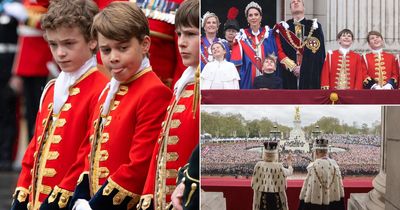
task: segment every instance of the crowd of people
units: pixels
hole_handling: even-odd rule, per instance
[[[249,141],[241,140],[233,142],[207,142],[202,144],[202,174],[212,176],[216,175],[223,176],[247,177],[252,176],[254,164],[258,161],[262,159],[261,154],[260,141]],[[373,135],[358,135],[336,134],[323,134],[322,138],[331,139],[330,146],[343,149],[343,152],[330,152],[330,157],[336,160],[342,171],[343,175],[348,176],[353,175],[357,176],[372,175],[376,175],[379,171],[380,137]],[[292,154],[293,165],[294,171],[304,173],[307,166],[313,158],[311,153],[303,153],[296,151]],[[289,152],[284,150],[280,152],[280,161],[285,160]]]
[[[324,38],[321,24],[315,19],[305,19],[305,2],[301,0],[290,0],[291,19],[276,24],[272,27],[260,25],[262,18],[268,14],[263,14],[263,9],[257,2],[251,2],[244,8],[245,18],[248,24],[248,28],[241,28],[235,19],[229,18],[232,8],[228,11],[228,20],[223,26],[225,37],[217,37],[218,31],[221,24],[217,15],[211,11],[207,11],[202,18],[202,26],[204,30],[201,40],[201,70],[203,70],[201,77],[205,84],[201,89],[338,89],[342,90],[351,89],[398,89],[400,62],[397,56],[384,51],[384,38],[380,32],[373,30],[364,35],[371,50],[362,55],[350,49],[355,38],[352,30],[344,29],[338,33],[336,38],[340,49],[326,51],[324,44]],[[215,43],[220,43],[225,55],[221,58],[212,48]],[[226,82],[235,83],[240,85],[217,85]],[[235,65],[237,72],[233,69],[231,64]]]

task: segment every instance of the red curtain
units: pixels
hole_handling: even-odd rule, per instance
[[[334,104],[380,104],[378,105],[387,104],[400,104],[400,90],[202,90],[201,95],[202,104]]]

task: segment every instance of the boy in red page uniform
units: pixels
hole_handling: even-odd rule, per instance
[[[83,141],[90,126],[89,120],[92,115],[92,109],[107,81],[106,77],[97,70],[95,54],[97,45],[97,41],[90,36],[90,27],[94,16],[98,11],[97,5],[90,0],[66,0],[64,1],[55,1],[50,5],[48,13],[42,18],[42,27],[45,31],[45,36],[50,47],[54,59],[62,70],[58,78],[49,82],[43,92],[37,116],[35,132],[24,156],[22,167],[14,197],[12,209],[38,209],[47,197],[51,194],[46,204],[54,205],[58,208],[65,208],[69,197],[72,193],[80,172],[79,168],[83,168],[83,164],[77,165],[76,168],[71,167],[76,160],[79,153],[81,153],[80,146],[89,148],[89,144]],[[62,185],[61,180],[73,180],[68,184]]]
[[[79,180],[71,203],[71,207],[78,210],[85,209],[134,209],[139,201],[147,175],[153,149],[160,131],[166,108],[171,97],[171,92],[160,80],[152,70],[147,56],[150,46],[149,28],[147,20],[143,13],[134,3],[126,2],[112,2],[95,17],[91,33],[98,35],[98,41],[103,63],[113,76],[110,83],[103,92],[94,108],[94,116],[92,120],[92,126],[89,131],[89,138],[92,147],[88,158],[83,158],[86,167]]]
[[[198,0],[187,0],[180,7],[176,15],[176,30],[178,37],[178,45],[182,58],[183,63],[188,67],[175,85],[174,90],[174,95],[167,110],[167,114],[162,125],[163,126],[153,153],[149,171],[144,189],[137,209],[167,209],[171,206],[170,201],[171,195],[175,188],[178,169],[186,164],[190,156],[192,151],[199,142],[199,122],[198,87],[196,84],[195,72],[198,78],[199,52],[199,4]]]
[[[383,51],[384,44],[382,35],[376,31],[370,31],[367,36],[367,40],[372,52],[368,53],[363,56],[364,74],[363,72],[364,84],[365,89],[395,89],[398,84],[399,72],[399,68],[395,60],[395,56]]]
[[[339,43],[340,47],[338,50],[333,51],[328,51],[323,67],[321,75],[321,89],[334,89],[338,90],[351,89],[362,89],[362,61],[361,56],[350,49],[351,46],[354,39],[353,33],[348,29],[344,29],[337,34],[337,39]]]

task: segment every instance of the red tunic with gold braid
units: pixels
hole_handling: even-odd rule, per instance
[[[19,44],[19,48],[16,57],[14,67],[15,74],[19,76],[30,77],[40,77],[47,76],[49,72],[46,65],[48,62],[52,61],[52,56],[49,48],[47,43],[43,37],[43,32],[40,28],[40,19],[42,14],[46,13],[47,9],[46,8],[34,3],[32,3],[28,0],[24,0],[24,5],[27,10],[28,14],[27,25],[19,25],[19,38],[18,42]]]
[[[378,84],[381,86],[386,85],[392,78],[396,86],[399,78],[399,68],[396,62],[395,56],[389,53],[381,51],[380,57],[378,53],[369,53],[365,54],[363,59],[364,71],[363,75],[364,83],[366,83],[370,80],[374,80],[376,84]],[[393,88],[397,88],[394,85]]]
[[[53,113],[54,80],[50,81],[46,87],[42,95],[41,105],[38,112],[34,136],[29,145],[25,153],[22,163],[22,168],[17,185],[16,193],[20,192],[16,199],[22,203],[29,197],[28,209],[38,209],[42,203],[56,185],[60,184],[63,179],[72,179],[74,182],[64,186],[69,192],[65,192],[66,199],[57,204],[61,207],[65,207],[68,201],[68,196],[71,195],[81,170],[85,167],[82,163],[78,168],[71,168],[71,166],[77,159],[77,155],[80,151],[79,145],[85,147],[89,147],[90,143],[82,144],[84,139],[91,124],[92,108],[96,103],[101,92],[107,81],[106,77],[95,68],[92,68],[80,77],[70,89],[68,98],[62,107],[59,114],[55,115]]]
[[[109,113],[105,115],[101,114],[109,89],[110,88],[106,88],[95,107],[89,138],[92,146],[89,156],[86,162],[86,172],[82,173],[82,177],[89,172],[90,203],[91,209],[104,209],[123,208],[119,205],[127,205],[125,208],[131,209],[139,200],[146,178],[151,158],[152,152],[161,128],[160,125],[165,115],[165,111],[172,94],[170,90],[162,83],[154,72],[149,67],[137,73],[126,83],[121,83],[113,99],[110,103]],[[75,189],[75,194],[80,194],[79,187]],[[116,189],[117,194],[109,194]],[[114,202],[108,203],[109,199]],[[111,199],[106,196],[113,196]],[[80,185],[82,180],[77,184]]]
[[[332,52],[328,52],[324,63],[322,72],[321,77],[321,89],[334,89],[338,90],[342,89],[362,89],[362,59],[360,55],[350,50],[345,56],[338,50]]]
[[[175,94],[167,109],[167,114],[162,124],[163,127],[159,136],[156,146],[154,150],[149,172],[140,202],[140,209],[153,209],[153,205],[157,209],[166,209],[171,199],[171,195],[175,188],[176,184],[176,180],[179,168],[184,166],[187,162],[190,156],[192,151],[199,142],[199,112],[197,109],[194,114],[192,109],[194,101],[194,83],[188,83],[177,100]]]

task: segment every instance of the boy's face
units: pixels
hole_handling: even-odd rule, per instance
[[[261,22],[262,17],[261,16],[260,12],[256,9],[254,8],[250,8],[248,11],[248,13],[247,20],[251,28],[252,27],[259,27]]]
[[[134,37],[126,42],[122,42],[111,39],[105,38],[102,34],[98,33],[98,39],[101,56],[104,65],[111,73],[114,78],[120,82],[124,82],[130,79],[137,71],[141,65],[141,63],[146,54],[149,50],[150,44],[150,39],[147,35],[141,43],[140,43],[138,39]]]
[[[262,69],[264,73],[271,73],[275,71],[275,63],[274,61],[270,59],[266,59],[263,64]]]
[[[219,26],[217,25],[219,24],[216,17],[208,17],[206,21],[204,27],[205,32],[210,33],[216,33],[218,29]]]
[[[81,31],[78,27],[60,27],[54,30],[46,30],[45,35],[54,59],[63,72],[73,72],[78,70],[87,60],[93,56],[92,52],[96,47],[98,41],[92,40],[87,42],[84,37]]]
[[[347,33],[344,33],[340,36],[339,41],[340,46],[342,46],[344,48],[348,48],[352,45],[353,39],[351,38],[353,38],[351,34]]]
[[[380,36],[374,35],[370,35],[368,39],[368,42],[370,46],[373,50],[377,50],[383,47],[383,40]]]
[[[180,54],[182,58],[182,61],[185,66],[188,66],[197,67],[199,63],[199,29],[195,27],[188,27],[182,26],[176,29],[176,30],[178,37],[178,46]]]

